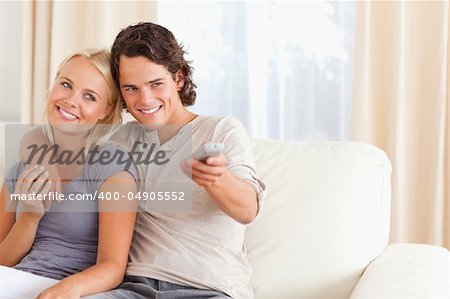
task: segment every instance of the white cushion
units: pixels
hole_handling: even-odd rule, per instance
[[[355,289],[350,299],[446,299],[450,298],[450,282],[449,275],[450,255],[447,249],[440,247],[422,244],[395,244],[387,247],[384,251],[381,256],[374,260],[367,268]]]
[[[318,144],[308,144],[263,140],[252,141],[258,171],[268,190],[263,207],[258,219],[247,228],[246,241],[249,260],[254,270],[252,281],[257,299],[271,299],[276,298],[291,299],[347,299],[368,263],[381,253],[388,243],[390,215],[390,181],[391,167],[386,155],[376,147],[366,144],[354,142],[330,142]]]

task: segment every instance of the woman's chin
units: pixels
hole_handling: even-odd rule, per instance
[[[54,130],[60,133],[70,135],[83,135],[87,134],[94,125],[92,124],[82,124],[78,123],[62,122],[58,122],[53,123],[50,123]]]

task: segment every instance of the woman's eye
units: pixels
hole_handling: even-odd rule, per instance
[[[89,94],[85,94],[85,96],[84,96],[87,100],[91,101],[95,101],[95,97],[93,95]]]
[[[69,89],[71,89],[71,84],[67,82],[62,82],[61,84],[64,88]]]

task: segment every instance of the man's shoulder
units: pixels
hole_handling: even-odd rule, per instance
[[[115,137],[121,136],[124,137],[131,135],[135,133],[141,132],[143,128],[142,127],[137,121],[129,121],[129,122],[122,124],[119,125],[117,131],[116,129],[113,135]]]
[[[215,129],[225,126],[238,126],[242,125],[241,123],[236,117],[232,116],[200,116],[199,115],[200,119],[198,122],[198,126],[204,128],[210,128],[212,129],[217,128]]]
[[[195,137],[202,139],[206,139],[212,142],[215,140],[215,142],[223,142],[222,140],[228,139],[232,137],[236,139],[247,137],[246,131],[243,125],[236,117],[230,116],[202,116],[196,123],[193,129],[196,132]]]

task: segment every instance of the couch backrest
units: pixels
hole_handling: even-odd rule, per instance
[[[248,251],[248,257],[254,271],[252,279],[256,299],[344,299],[348,298],[367,264],[382,252],[388,242],[390,218],[390,184],[391,164],[383,151],[371,145],[354,142],[331,142],[316,144],[309,144],[263,140],[252,140],[256,164],[260,175],[268,190],[262,210],[257,220],[248,227],[246,235],[246,244]]]

